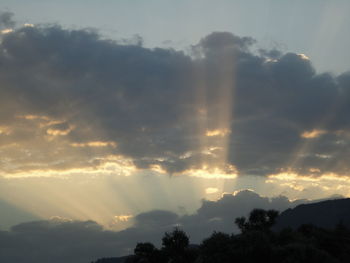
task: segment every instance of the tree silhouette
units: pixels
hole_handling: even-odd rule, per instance
[[[150,262],[151,262],[153,257],[154,257],[157,250],[155,246],[151,243],[148,242],[144,243],[138,243],[136,246],[134,250],[134,254],[138,257],[146,259]]]
[[[214,232],[210,237],[204,240],[203,241],[200,247],[201,255],[201,259],[203,263],[227,263],[231,262],[232,258],[231,259],[232,242],[233,240],[231,236],[225,233],[218,232]]]
[[[148,242],[144,242],[146,243],[137,243],[137,244],[134,250],[134,255],[131,256],[127,258],[125,262],[128,263],[159,263],[166,262],[166,260],[161,251],[155,247],[152,243]]]
[[[247,221],[245,217],[242,217],[236,218],[235,222],[237,226],[238,226],[242,233],[253,230],[258,231],[262,230],[265,231],[269,230],[275,223],[277,218],[279,214],[279,212],[275,210],[274,210],[253,209],[250,213],[248,221]]]
[[[183,231],[176,227],[171,233],[166,232],[163,238],[162,239],[162,249],[165,253],[171,260],[171,262],[185,262],[183,261],[186,256],[186,249],[188,248],[189,244],[189,238],[184,231]]]

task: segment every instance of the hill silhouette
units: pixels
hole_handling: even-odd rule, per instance
[[[341,223],[345,225],[346,227],[350,228],[350,197],[345,199],[330,200],[309,204],[302,204],[292,209],[288,209],[281,213],[274,228],[276,230],[280,230],[284,228],[289,227],[295,229],[299,227],[304,224],[311,224],[318,227],[327,228],[334,228],[337,224]]]

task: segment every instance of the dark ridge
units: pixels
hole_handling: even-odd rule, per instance
[[[350,197],[345,199],[329,200],[316,203],[299,205],[292,209],[288,209],[281,213],[277,220],[277,223],[274,227],[275,230],[280,230],[284,228],[289,227],[295,229],[304,224],[310,224],[314,225],[318,227],[327,228],[334,228],[337,224],[341,223],[349,228],[350,226]]]

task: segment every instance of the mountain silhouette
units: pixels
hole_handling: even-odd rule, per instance
[[[308,204],[302,204],[292,209],[288,209],[281,213],[274,228],[276,230],[280,230],[287,227],[296,228],[304,224],[312,224],[319,227],[326,228],[334,228],[337,224],[341,223],[349,228],[350,226],[350,197],[345,199],[329,200],[316,203]]]

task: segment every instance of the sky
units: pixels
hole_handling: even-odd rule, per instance
[[[350,36],[347,31],[350,24],[350,17],[345,13],[350,7],[348,1],[132,1],[3,1],[0,5],[0,209],[0,234],[8,238],[38,231],[51,235],[51,231],[90,230],[107,242],[112,235],[138,238],[149,228],[148,237],[175,224],[182,224],[195,234],[214,230],[213,220],[233,220],[234,216],[247,214],[246,203],[283,210],[298,202],[335,196],[349,197],[350,91]],[[239,199],[235,214],[214,216],[216,212],[229,209],[226,205]],[[165,228],[155,229],[153,220],[158,223],[164,216],[166,220]],[[118,243],[120,256],[132,245]],[[198,218],[203,218],[203,229],[194,229]],[[206,213],[207,203],[214,212]],[[284,200],[282,204],[272,200]]]

